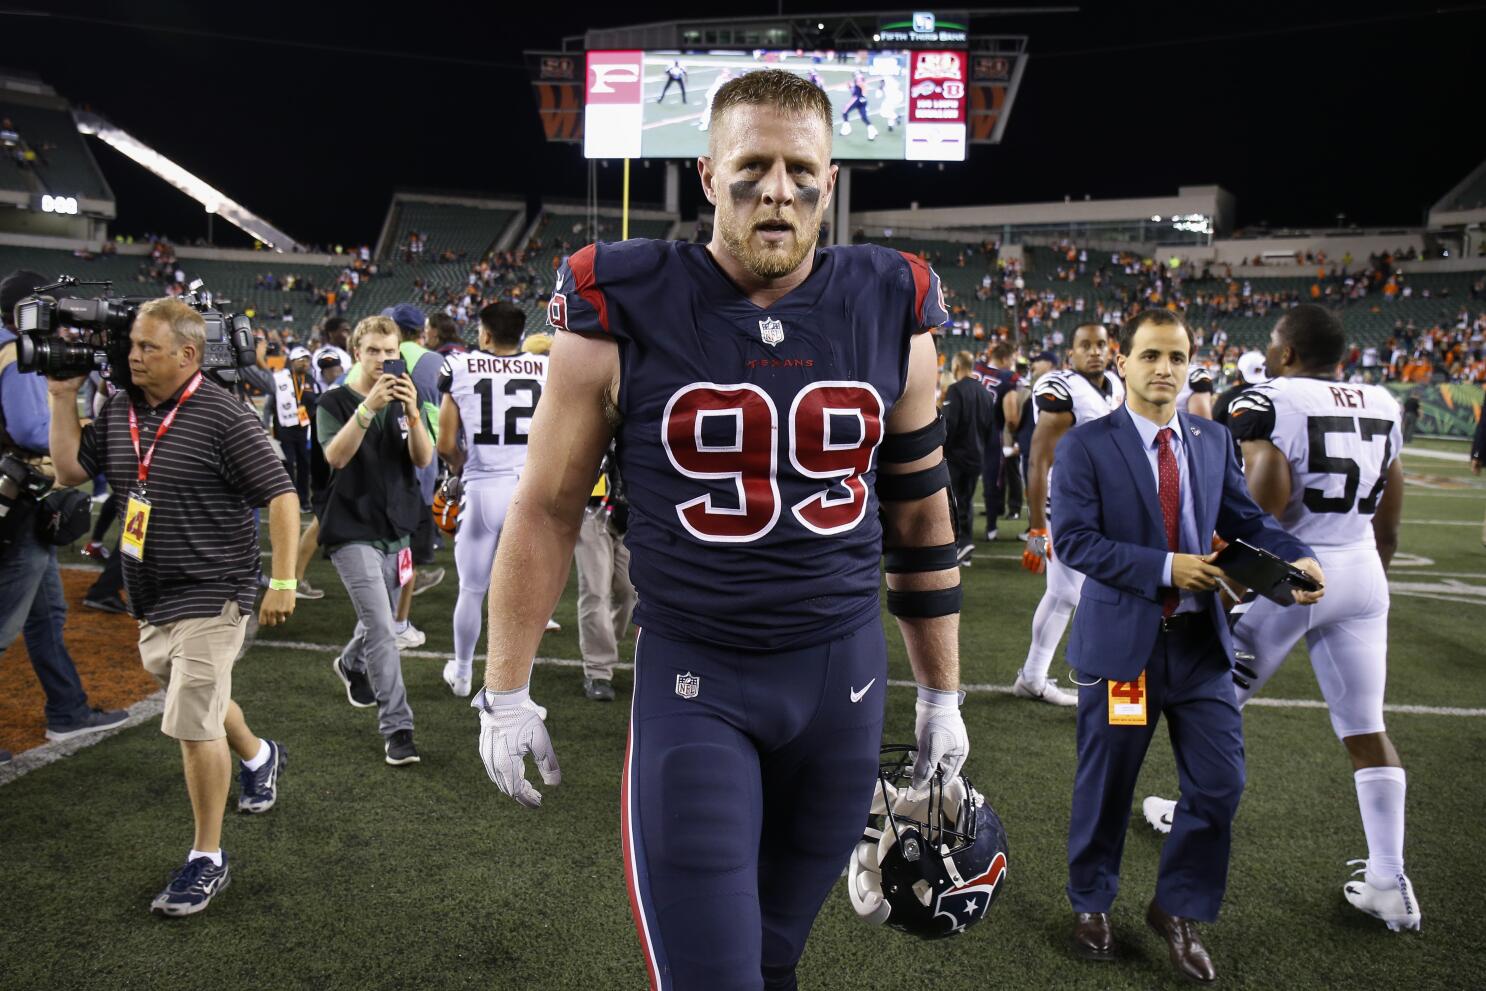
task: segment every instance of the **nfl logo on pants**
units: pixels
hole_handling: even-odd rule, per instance
[[[782,322],[773,318],[766,318],[759,321],[762,342],[773,347],[782,342],[784,336]]]
[[[675,691],[679,697],[689,700],[698,697],[700,678],[689,672],[677,675]]]

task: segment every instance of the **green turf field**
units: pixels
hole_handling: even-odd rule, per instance
[[[643,988],[645,979],[619,862],[618,793],[630,676],[619,674],[619,704],[587,703],[574,667],[538,665],[532,691],[545,706],[566,779],[537,812],[521,809],[489,785],[475,752],[477,718],[439,679],[455,591],[453,576],[417,600],[414,618],[429,634],[426,650],[404,661],[423,764],[405,769],[385,766],[372,710],[352,710],[330,668],[333,650],[290,647],[289,642],[337,645],[350,633],[349,607],[328,564],[317,560],[310,573],[328,597],[301,605],[289,627],[265,632],[237,670],[235,692],[256,731],[283,741],[290,757],[278,807],[264,817],[229,817],[224,836],[235,883],[202,917],[168,921],[150,917],[146,907],[191,842],[189,814],[176,746],[146,723],[0,788],[0,888],[11,907],[0,930],[0,989],[164,988]],[[1222,921],[1205,929],[1224,988],[1457,988],[1482,986],[1475,852],[1486,845],[1486,789],[1477,762],[1486,752],[1485,550],[1480,546],[1486,479],[1472,479],[1464,463],[1409,454],[1404,464],[1430,487],[1409,486],[1390,635],[1390,704],[1476,709],[1475,714],[1393,713],[1388,726],[1409,770],[1408,868],[1424,914],[1422,933],[1394,934],[1348,907],[1340,894],[1347,859],[1366,855],[1347,762],[1321,708],[1252,707],[1246,712],[1250,781],[1237,824],[1231,886]],[[859,923],[839,886],[825,905],[799,971],[805,989],[893,989],[930,983],[1006,989],[1178,987],[1179,982],[1142,916],[1153,885],[1160,839],[1135,814],[1114,921],[1125,960],[1116,966],[1079,962],[1067,949],[1064,849],[1073,767],[1073,713],[973,690],[964,708],[973,746],[967,771],[999,810],[1009,832],[1010,868],[1003,895],[987,921],[958,939],[927,945]],[[1017,566],[1016,523],[966,571],[962,679],[970,686],[1008,686],[1026,650],[1029,618],[1043,584]],[[1302,650],[1270,683],[1265,698],[1313,700],[1320,697]],[[543,641],[547,657],[578,657],[572,585],[555,613],[564,628]],[[899,687],[888,693],[890,739],[911,738],[913,692]],[[1172,792],[1173,762],[1159,734],[1144,775],[1150,791]],[[897,636],[891,633],[893,678],[910,677]]]

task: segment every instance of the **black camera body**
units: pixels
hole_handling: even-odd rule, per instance
[[[65,275],[54,284],[37,288],[36,293],[19,301],[15,310],[18,334],[17,369],[59,379],[78,377],[96,371],[121,388],[133,385],[129,370],[130,330],[140,307],[154,297],[115,297],[110,295],[94,298],[54,295],[54,291],[84,285],[112,285],[108,283],[82,283]],[[203,371],[223,385],[231,386],[238,380],[237,369],[255,364],[255,344],[249,319],[245,315],[222,312],[214,308],[210,295],[201,292],[202,281],[196,280],[182,300],[202,314],[206,327],[206,341],[201,364]],[[68,340],[57,333],[67,327],[82,335],[79,340]]]

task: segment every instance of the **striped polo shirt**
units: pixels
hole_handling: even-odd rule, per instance
[[[253,411],[208,378],[182,406],[167,433],[158,442],[148,474],[146,494],[151,507],[142,562],[125,555],[122,568],[134,617],[156,624],[218,615],[226,601],[233,598],[245,613],[252,610],[257,594],[260,565],[258,532],[253,509],[294,488]],[[94,422],[83,430],[78,462],[90,476],[103,472],[118,502],[122,520],[125,499],[138,489],[138,461],[129,431],[129,392],[120,390],[109,399]],[[133,400],[139,424],[141,454],[149,451],[162,420],[175,408],[182,387],[174,396],[153,409],[141,398]]]

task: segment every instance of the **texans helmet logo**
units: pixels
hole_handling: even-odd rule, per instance
[[[967,926],[985,915],[993,899],[996,888],[1004,877],[1007,864],[1004,852],[998,852],[985,872],[961,885],[943,891],[936,899],[934,918],[938,920],[942,919],[947,926],[946,935],[963,931]]]

